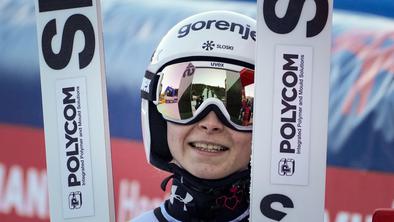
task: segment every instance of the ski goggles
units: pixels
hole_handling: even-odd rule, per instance
[[[230,63],[211,61],[186,61],[165,66],[157,75],[147,71],[141,89],[142,97],[154,102],[165,120],[180,124],[191,124],[198,121],[211,111],[215,111],[220,120],[228,126],[239,131],[251,131],[253,122],[254,79],[254,73],[253,66],[248,64],[244,66]]]

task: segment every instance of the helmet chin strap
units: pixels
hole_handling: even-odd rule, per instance
[[[164,191],[167,184],[172,177],[173,181],[170,196],[165,203],[166,209],[170,215],[179,220],[184,221],[242,221],[248,217],[249,213],[249,198],[250,176],[250,169],[235,173],[221,179],[202,179],[194,176],[176,164],[170,163],[170,168],[173,174],[162,181],[161,187]]]

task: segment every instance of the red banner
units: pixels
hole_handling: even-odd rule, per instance
[[[26,127],[0,124],[1,153],[0,158],[0,221],[15,222],[38,222],[49,221],[49,207],[47,189],[47,180],[45,168],[45,155],[44,134],[43,130]],[[375,172],[353,170],[333,167],[329,167],[327,171],[326,200],[326,222],[371,222],[373,212],[377,208],[386,208],[394,206],[394,174],[387,174]],[[112,138],[111,145],[117,222],[123,222],[149,209],[153,208],[166,198],[166,193],[160,190],[160,183],[167,174],[157,170],[146,163],[145,153],[141,142]]]

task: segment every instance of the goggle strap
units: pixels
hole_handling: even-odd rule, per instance
[[[166,120],[175,124],[182,125],[186,125],[193,124],[198,122],[207,116],[209,112],[213,111],[222,123],[228,127],[234,130],[241,132],[249,132],[252,130],[240,130],[234,127],[225,116],[220,109],[216,105],[210,104],[212,105],[209,105],[201,112],[190,121],[189,121],[186,123],[181,123],[170,120]]]
[[[141,98],[151,101],[155,101],[156,99],[156,94],[157,86],[160,76],[147,70],[145,73],[144,79],[143,79],[141,87]]]

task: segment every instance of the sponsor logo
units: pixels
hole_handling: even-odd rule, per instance
[[[282,158],[279,163],[279,167],[278,170],[279,175],[284,176],[292,176],[294,174],[295,170],[295,160],[290,158]]]
[[[304,5],[305,1],[289,1],[286,12],[284,16],[279,17],[276,13],[276,5],[278,2],[278,0],[264,0],[263,3],[263,9],[264,19],[266,23],[270,30],[276,33],[281,34],[287,34],[293,31],[299,22]],[[329,11],[329,5],[328,0],[314,0],[315,2],[316,9],[315,17],[311,20],[307,22],[306,37],[308,38],[313,37],[317,35],[323,30],[326,25],[328,17]]]
[[[234,50],[234,46],[228,45],[217,44],[217,48],[219,49],[230,50]]]
[[[222,44],[215,44],[214,41],[211,41],[209,40],[205,42],[202,45],[202,49],[205,49],[206,51],[210,51],[214,49],[215,48],[225,50],[234,50],[234,46]]]
[[[71,192],[69,195],[69,208],[72,209],[77,209],[81,208],[82,204],[82,193],[78,191],[74,192]]]
[[[312,61],[312,47],[281,45],[275,47],[275,68],[273,114],[273,131],[272,144],[271,167],[271,184],[307,186],[309,182],[309,168],[310,114],[311,102],[310,97],[311,91]],[[283,206],[283,208],[296,208],[294,204],[294,200],[295,195],[291,193],[286,194],[274,193],[266,196],[261,200],[260,207],[262,214],[266,217],[276,221],[280,221],[290,212],[280,208],[279,206]]]
[[[223,20],[209,20],[207,21],[199,21],[192,23],[190,23],[181,27],[178,32],[178,38],[182,38],[190,34],[191,31],[198,31],[206,29],[215,29],[223,31],[229,31],[234,33],[238,33],[242,39],[249,40],[249,36],[253,41],[256,41],[256,31],[251,29],[250,25],[248,24],[245,25],[232,22],[230,22]]]
[[[207,41],[203,43],[202,48],[208,51],[214,50],[212,49],[216,46],[215,45],[213,41]]]
[[[68,87],[62,89],[63,96],[63,103],[64,107],[63,112],[64,121],[65,143],[64,145],[67,159],[66,164],[68,171],[68,178],[67,182],[68,187],[81,186],[81,179],[76,175],[80,174],[80,169],[79,148],[80,150],[77,132],[78,128],[78,124],[76,120],[77,114],[76,99],[72,96],[76,94],[75,87]]]
[[[224,68],[224,63],[218,62],[211,62],[211,66],[213,67]]]
[[[277,45],[275,52],[275,83],[274,98],[273,131],[275,135],[272,140],[271,182],[275,184],[308,185],[309,178],[309,160],[311,97],[312,55],[312,48],[308,47],[281,45]],[[295,169],[297,161],[297,171]]]
[[[280,134],[283,140],[280,143],[280,153],[295,153],[295,148],[291,146],[290,141],[295,137],[296,133],[296,123],[297,105],[295,101],[297,97],[297,91],[296,87],[298,82],[298,77],[295,71],[298,71],[298,66],[294,65],[295,64],[294,60],[299,58],[297,54],[283,54],[283,59],[287,62],[283,65],[283,69],[282,82],[283,86],[281,95],[282,99],[281,120]]]
[[[187,211],[186,205],[192,201],[193,199],[193,198],[190,194],[186,192],[186,196],[184,198],[177,194],[176,193],[178,187],[174,185],[171,188],[171,193],[169,199],[170,199],[170,203],[173,204],[174,200],[177,200],[183,203],[184,205],[183,210],[186,211]]]
[[[58,119],[58,125],[63,127],[59,129],[58,137],[61,144],[61,148],[62,152],[58,152],[61,158],[60,165],[63,186],[63,203],[64,217],[67,218],[79,216],[93,215],[93,194],[89,136],[89,122],[87,116],[87,103],[85,78],[72,78],[70,79],[58,80],[56,84],[58,99],[57,109],[59,114]],[[84,205],[82,205],[82,197],[84,197]]]

